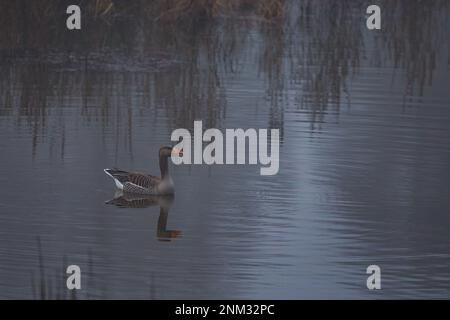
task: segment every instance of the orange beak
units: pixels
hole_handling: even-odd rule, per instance
[[[182,233],[182,231],[178,230],[169,230],[169,234],[170,238],[177,238],[181,237]]]
[[[183,149],[173,148],[172,151],[172,156],[177,156],[182,157],[183,155]]]

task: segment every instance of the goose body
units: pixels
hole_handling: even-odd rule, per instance
[[[134,172],[130,172],[118,169],[104,169],[104,172],[109,176],[114,179],[117,188],[127,193],[150,195],[166,195],[174,193],[174,185],[168,170],[168,159],[173,152],[177,155],[182,155],[182,151],[178,151],[174,152],[172,147],[161,147],[159,151],[159,162],[161,173],[161,177],[159,177],[147,174]]]

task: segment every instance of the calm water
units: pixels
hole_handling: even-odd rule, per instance
[[[382,32],[368,32],[359,7],[347,7],[330,1],[292,11],[292,18],[286,23],[265,23],[253,17],[223,18],[212,26],[188,30],[153,27],[125,18],[83,36],[66,33],[66,41],[52,40],[19,48],[2,46],[0,54],[0,298],[79,298],[83,299],[118,298],[450,298],[450,52],[450,3],[438,1],[395,5],[386,14]],[[170,133],[177,128],[192,128],[194,119],[203,120],[205,127],[230,128],[281,128],[280,174],[270,177],[259,176],[259,166],[170,166],[176,189],[175,199],[161,203],[130,202],[127,208],[104,203],[114,197],[114,184],[102,171],[109,166],[159,174],[157,153],[160,146],[170,144]],[[82,289],[71,297],[65,288],[65,267],[72,263],[82,267]],[[382,269],[382,291],[366,290],[366,268],[375,263]]]

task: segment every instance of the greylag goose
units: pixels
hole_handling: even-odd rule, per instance
[[[167,146],[159,148],[159,164],[161,173],[161,177],[154,176],[146,174],[134,172],[130,172],[117,169],[103,169],[106,174],[114,179],[117,188],[127,193],[143,194],[148,195],[159,195],[174,194],[174,185],[168,169],[168,159],[172,156],[182,156],[184,151]]]

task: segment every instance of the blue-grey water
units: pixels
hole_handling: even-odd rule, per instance
[[[223,17],[212,27],[199,27],[194,30],[151,28],[125,17],[83,36],[66,33],[64,44],[51,41],[19,48],[0,44],[0,299],[76,298],[83,299],[254,298],[287,299],[310,298],[450,298],[450,6],[447,0],[393,6],[384,16],[382,31],[368,31],[359,6],[349,8],[333,2],[334,6],[318,5],[291,11],[290,22],[265,22],[253,17]],[[260,176],[259,165],[171,165],[170,169],[177,193],[167,213],[157,206],[122,208],[104,203],[114,197],[114,183],[102,170],[108,166],[159,174],[158,147],[170,144],[170,133],[177,128],[192,129],[194,120],[203,120],[204,128],[280,128],[280,172],[274,176]],[[72,263],[81,266],[83,288],[75,293],[67,291],[65,268]],[[373,264],[380,266],[382,290],[368,291],[366,267]]]

